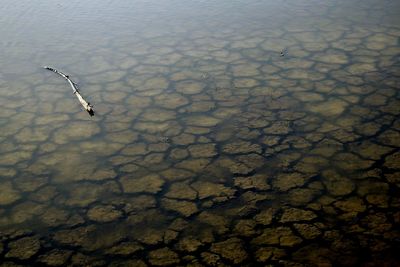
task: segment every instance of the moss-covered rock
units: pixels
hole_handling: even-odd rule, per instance
[[[8,248],[9,246],[9,250],[4,257],[9,258],[15,258],[21,260],[27,260],[31,258],[39,252],[41,246],[39,238],[40,237],[34,236],[30,237],[25,237],[9,243]]]
[[[72,251],[56,249],[54,249],[44,254],[39,256],[38,261],[47,265],[52,266],[65,266],[66,263],[71,256],[72,255]]]
[[[294,208],[287,208],[283,210],[283,213],[280,220],[283,223],[290,222],[303,221],[307,221],[315,219],[317,216],[314,212],[307,210],[300,209]]]
[[[246,251],[245,251],[243,243],[240,239],[236,238],[232,238],[221,242],[215,243],[213,243],[210,249],[213,252],[220,255],[224,258],[229,260],[235,264],[239,264],[245,260],[248,256]]]
[[[98,222],[110,222],[114,221],[118,219],[122,216],[122,212],[114,207],[115,206],[107,205],[99,205],[93,207],[88,210],[87,215],[89,219]]]
[[[125,193],[137,193],[141,192],[146,193],[156,193],[160,191],[161,191],[163,184],[164,186],[164,181],[159,175],[155,174],[145,175],[147,176],[137,177],[133,177],[125,176],[120,179],[120,182]]]
[[[190,201],[180,200],[176,200],[164,198],[161,200],[161,204],[165,209],[175,211],[181,214],[186,217],[190,216],[198,211],[196,204]]]
[[[158,249],[156,250],[150,251],[148,255],[149,261],[152,265],[159,266],[169,266],[178,264],[180,261],[177,253],[165,247],[165,248]]]
[[[191,183],[191,187],[198,192],[198,195],[199,199],[203,199],[211,197],[214,197],[225,196],[229,198],[233,197],[235,190],[231,188],[224,186],[225,185],[210,182],[206,182],[198,181],[192,184]]]
[[[12,182],[3,181],[1,182],[0,183],[0,191],[2,192],[0,195],[0,205],[8,205],[13,203],[21,198],[21,196],[18,191],[14,189],[11,183]]]
[[[265,229],[261,235],[257,237],[252,240],[252,243],[256,245],[279,245],[287,247],[292,247],[301,243],[302,239],[294,234],[290,228],[286,227],[278,227],[274,228],[269,228]]]
[[[222,151],[225,153],[229,154],[233,154],[252,153],[250,152],[257,153],[261,153],[261,148],[258,144],[254,144],[250,142],[246,141],[238,141],[230,143],[229,143],[223,146]]]

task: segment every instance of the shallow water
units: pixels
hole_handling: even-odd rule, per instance
[[[3,0],[0,9],[0,127],[0,262],[5,266],[26,265],[147,266],[185,265],[204,266],[394,266],[399,265],[400,233],[400,149],[400,64],[400,3],[393,1],[199,1],[195,3],[184,1],[41,1],[31,2]],[[82,95],[94,104],[95,115],[92,119],[80,106],[65,80],[41,67],[47,64],[69,74],[80,86]]]

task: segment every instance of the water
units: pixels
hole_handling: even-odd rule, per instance
[[[400,6],[396,1],[196,1],[41,1],[31,2],[3,0],[0,9],[0,105],[0,261],[6,266],[14,264],[144,266],[149,265],[240,266],[398,266],[400,207],[399,197],[400,120],[399,68]],[[83,110],[64,79],[42,68],[46,64],[70,75],[71,79],[79,84],[83,96],[94,105],[96,115],[92,118]]]

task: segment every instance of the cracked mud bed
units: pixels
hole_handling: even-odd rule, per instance
[[[305,1],[284,0],[274,1],[120,1],[41,1],[33,2],[2,0],[0,11],[0,63],[0,266],[357,266],[400,266],[400,230],[400,4],[395,0]],[[96,114],[92,119],[82,108],[64,80],[40,67],[50,65],[70,75],[94,107]]]

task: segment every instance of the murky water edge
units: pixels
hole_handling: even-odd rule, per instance
[[[239,1],[186,3],[161,1],[157,4],[139,1],[105,2],[94,7],[91,3],[44,1],[37,6],[5,0],[6,4],[0,8],[0,23],[7,25],[0,32],[5,38],[1,40],[0,106],[0,266],[38,265],[43,266],[321,266],[397,266],[400,260],[396,252],[400,247],[400,140],[400,67],[399,62],[400,48],[399,5],[393,1],[352,1],[329,3],[298,1],[251,1],[245,5]],[[41,67],[51,65],[69,74],[93,105],[97,115],[92,118],[83,111],[65,80]],[[15,18],[13,14],[27,14],[26,19]]]

